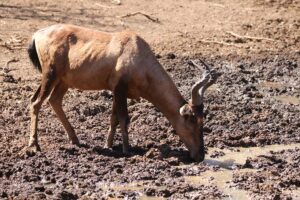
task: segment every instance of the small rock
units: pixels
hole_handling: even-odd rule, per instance
[[[11,75],[6,74],[3,80],[3,82],[13,83],[17,83],[17,82],[16,78],[15,80],[14,77]]]
[[[36,197],[34,199],[38,200],[42,199],[46,199],[48,197],[43,193],[37,193],[37,195],[36,193],[34,197]]]
[[[117,168],[116,171],[118,174],[122,174],[123,172],[124,171],[120,168]]]
[[[144,146],[147,148],[153,148],[155,144],[152,140],[147,140],[144,142]]]
[[[48,189],[44,192],[48,195],[53,195],[53,191],[49,189]]]
[[[212,158],[217,158],[225,155],[226,154],[222,151],[216,151],[212,152],[213,153],[209,156]]]
[[[177,166],[179,165],[179,161],[178,158],[175,158],[173,157],[169,159],[168,162],[170,165]]]
[[[173,194],[169,191],[171,190],[165,189],[163,190],[162,190],[158,193],[160,194],[164,197],[169,197]]]
[[[251,158],[247,158],[244,165],[243,164],[242,168],[251,168],[252,170],[253,166],[251,163]]]
[[[8,198],[8,194],[7,193],[3,191],[0,197],[3,198]]]
[[[155,189],[153,188],[146,188],[144,191],[147,196],[155,196]]]
[[[168,53],[167,55],[167,59],[175,59],[176,57],[174,53]]]
[[[62,191],[62,192],[58,194],[58,198],[60,198],[62,200],[77,200],[78,198],[78,197],[75,193],[75,195],[71,193],[66,191]]]
[[[35,190],[39,192],[44,192],[45,190],[46,189],[42,186],[37,186],[36,185]]]

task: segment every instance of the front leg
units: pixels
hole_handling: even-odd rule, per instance
[[[120,122],[120,127],[122,132],[123,148],[123,153],[125,154],[129,154],[129,142],[128,131],[129,117],[127,116],[126,115],[125,119]]]
[[[108,148],[112,148],[113,144],[113,142],[117,126],[119,122],[117,117],[116,106],[115,102],[113,102],[112,109],[112,113],[110,121],[110,125],[109,134],[107,138],[107,142],[106,147]]]
[[[128,155],[129,151],[128,132],[128,127],[129,119],[127,106],[127,102],[128,86],[127,82],[121,79],[114,89],[114,93],[113,104],[115,105],[116,109],[116,114],[118,121],[119,121],[122,134],[123,144],[123,153]]]

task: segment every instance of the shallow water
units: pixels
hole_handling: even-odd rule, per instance
[[[211,165],[217,165],[221,167],[222,168],[229,169],[233,169],[236,165],[240,165],[244,164],[247,158],[248,157],[252,157],[252,158],[269,153],[271,151],[279,151],[289,149],[293,149],[297,147],[300,148],[300,143],[296,144],[291,144],[287,145],[281,144],[268,145],[263,147],[251,147],[245,148],[247,147],[242,147],[234,148],[234,150],[224,149],[213,148],[209,148],[208,154],[210,155],[213,151],[222,151],[226,154],[225,155],[221,157],[212,159],[205,159],[204,163],[205,162]]]
[[[140,182],[134,182],[127,184],[123,184],[117,183],[119,184],[114,183],[110,183],[100,182],[96,185],[99,187],[105,192],[111,189],[115,190],[116,191],[133,191],[138,192],[142,195],[138,198],[141,200],[159,200],[166,199],[161,197],[156,197],[148,196],[143,194],[143,189],[147,187],[142,184],[145,182],[141,181],[138,181]],[[161,186],[150,186],[153,188],[159,188],[163,189],[165,187]],[[111,200],[115,200],[120,198],[108,198]]]
[[[300,105],[300,98],[294,96],[286,95],[278,95],[280,96],[276,96],[273,98],[283,103],[287,104]],[[287,85],[283,83],[278,82],[274,82],[266,81],[258,84],[258,87],[261,88],[279,89],[285,88]]]
[[[209,170],[202,173],[198,176],[185,176],[185,181],[197,185],[214,185],[221,191],[225,194],[229,196],[224,199],[240,200],[241,199],[251,199],[247,191],[233,187],[230,187],[230,183],[233,177],[233,173],[238,171],[239,173],[254,172],[257,170],[255,169],[239,169],[235,166],[244,164],[248,156],[249,157],[254,158],[258,156],[267,154],[271,151],[278,151],[292,149],[296,148],[300,148],[300,143],[297,144],[281,145],[278,144],[261,147],[252,147],[246,148],[242,147],[238,148],[232,148],[234,150],[213,148],[209,148],[208,155],[210,155],[214,151],[222,151],[226,154],[218,158],[210,158],[203,160],[206,164],[214,166],[218,166],[221,168],[219,171],[215,171]],[[96,185],[104,190],[102,191],[106,191],[110,189],[121,191],[126,190],[137,191],[141,193],[140,199],[145,200],[160,200],[166,198],[154,197],[149,197],[143,194],[143,190],[146,186],[145,187],[142,181],[140,182],[135,182],[128,184],[117,184],[100,182]],[[292,194],[296,198],[300,198],[300,189],[291,191],[289,190],[283,192],[288,194]],[[187,165],[180,165],[179,168],[190,167]]]
[[[278,89],[285,88],[283,87],[287,86],[282,83],[277,82],[265,81],[266,82],[262,82],[258,84],[258,87],[263,88],[267,88]]]
[[[110,183],[100,182],[95,185],[100,188],[104,191],[111,189],[119,191],[129,190],[134,191],[140,191],[144,189],[144,188],[140,182],[135,182],[127,184],[114,183]]]
[[[246,148],[242,147],[238,148],[234,148],[234,151],[227,149],[209,148],[209,154],[214,151],[222,151],[226,154],[222,157],[211,159],[205,159],[204,162],[210,165],[218,166],[222,168],[220,171],[207,171],[198,176],[189,176],[185,177],[186,181],[190,182],[194,184],[213,185],[217,186],[220,190],[229,197],[225,199],[241,200],[239,199],[251,199],[247,191],[233,187],[230,187],[230,181],[232,180],[233,174],[235,171],[235,166],[244,164],[248,156],[252,158],[262,155],[267,154],[271,151],[278,151],[297,148],[296,147],[300,148],[300,143],[297,144],[281,145],[278,144],[261,147],[252,147]],[[258,171],[255,169],[236,169],[239,173],[252,172]],[[290,191],[286,191],[296,197],[300,197],[300,189],[298,190]]]
[[[245,190],[238,189],[233,187],[230,187],[229,182],[231,181],[233,174],[233,170],[223,169],[219,171],[207,171],[203,173],[199,176],[189,176],[185,177],[185,180],[194,184],[205,185],[214,185],[225,194],[229,196],[228,197],[224,199],[238,199],[236,200],[245,199],[249,199],[250,197]],[[256,171],[253,169],[245,169],[241,170],[238,170],[244,172]]]
[[[285,95],[282,95],[274,97],[275,99],[282,102],[283,103],[296,105],[300,105],[300,99],[296,97],[292,96]]]

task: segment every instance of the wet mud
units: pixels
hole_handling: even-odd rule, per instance
[[[32,83],[20,80],[2,82],[1,117],[1,163],[0,168],[1,198],[69,199],[132,198],[158,197],[176,199],[202,199],[206,197],[213,199],[239,198],[238,194],[247,197],[259,198],[271,196],[297,198],[286,191],[296,191],[299,186],[299,140],[300,126],[299,104],[277,96],[284,95],[299,99],[299,60],[295,58],[286,59],[277,57],[260,60],[245,59],[229,62],[222,58],[217,57],[206,61],[223,74],[217,84],[208,91],[205,101],[206,120],[205,127],[205,140],[207,151],[206,160],[202,163],[194,163],[189,159],[187,151],[165,117],[150,103],[145,100],[128,100],[130,117],[131,115],[130,132],[131,155],[123,155],[121,146],[122,142],[119,129],[113,150],[104,148],[109,125],[109,118],[111,111],[112,94],[108,91],[89,92],[76,90],[69,91],[64,100],[64,108],[80,139],[82,147],[70,145],[62,126],[48,105],[44,105],[40,114],[39,133],[42,152],[20,156],[20,152],[27,144],[30,120],[28,110],[29,98],[36,88]],[[201,75],[201,71],[188,64],[189,60],[198,58],[180,57],[171,58],[163,54],[159,60],[174,80],[179,89],[186,98],[190,97],[189,88]],[[276,144],[280,149],[267,148],[272,144]],[[223,177],[221,182],[213,181],[218,177]],[[286,150],[285,144],[290,144],[291,150]],[[235,187],[236,193],[227,192]],[[256,169],[245,173],[244,169]],[[239,156],[244,159],[236,160]],[[1,76],[6,77],[5,72]]]
[[[0,199],[69,199],[242,199],[300,199],[299,173],[300,147],[300,53],[299,48],[300,36],[299,2],[291,0],[277,1],[272,0],[214,1],[151,1],[111,1],[76,0],[72,1],[37,1],[6,0],[0,3]],[[190,99],[190,87],[201,77],[203,71],[188,64],[190,60],[202,59],[222,73],[216,84],[209,88],[205,97],[205,123],[204,132],[206,155],[204,162],[196,163],[189,159],[188,152],[167,120],[158,109],[144,99],[136,100],[128,100],[130,120],[129,130],[130,154],[126,155],[122,154],[122,141],[119,128],[117,132],[113,149],[104,148],[108,131],[111,112],[112,94],[108,91],[91,91],[69,90],[64,99],[63,107],[81,142],[81,148],[71,145],[61,124],[48,104],[44,103],[40,112],[38,130],[41,152],[33,154],[19,154],[28,144],[30,123],[29,108],[30,98],[38,87],[41,77],[31,66],[26,51],[30,38],[35,31],[55,23],[69,23],[104,31],[134,30],[149,42],[159,61],[170,75],[185,99]],[[129,17],[121,17],[141,10],[158,21],[154,22],[142,15],[133,15]]]

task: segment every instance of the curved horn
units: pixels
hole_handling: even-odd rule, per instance
[[[204,61],[200,60],[201,63],[205,66],[205,70],[202,76],[202,79],[194,84],[192,88],[192,104],[195,105],[201,105],[203,102],[204,97],[204,93],[208,87],[209,87],[214,83],[215,83],[217,79],[220,75],[215,70],[211,70],[210,68]],[[200,68],[200,66],[193,61],[191,61],[192,64],[197,67]]]
[[[194,84],[192,87],[192,94],[191,98],[193,106],[194,105],[199,105],[203,102],[203,98],[200,95],[199,91],[208,83],[209,79],[209,73],[206,72],[208,71],[205,71],[202,76],[202,79]]]

